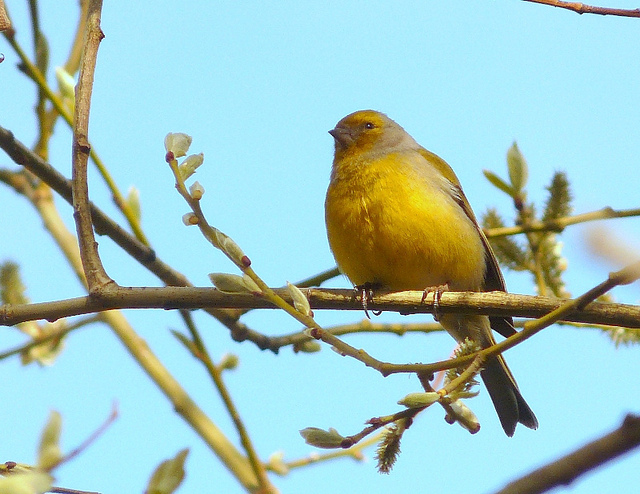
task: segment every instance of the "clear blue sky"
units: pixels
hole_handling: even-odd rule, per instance
[[[180,219],[186,209],[164,161],[163,137],[169,131],[192,134],[192,151],[205,153],[205,163],[196,176],[206,189],[202,205],[210,221],[235,239],[249,255],[257,272],[274,287],[304,278],[334,265],[324,232],[323,205],[334,145],[327,131],[347,113],[367,107],[386,112],[425,146],[452,164],[477,214],[494,205],[511,219],[510,202],[481,176],[484,167],[506,176],[505,153],[515,139],[530,165],[530,200],[541,202],[553,171],[565,170],[573,186],[575,211],[638,207],[640,128],[640,68],[637,51],[640,20],[582,15],[519,1],[468,2],[254,2],[106,2],[90,126],[91,140],[124,191],[134,184],[140,191],[145,230],[160,257],[199,285],[208,286],[207,273],[235,269]],[[477,436],[444,422],[440,408],[423,413],[404,437],[401,457],[390,476],[377,474],[374,462],[337,461],[300,470],[273,481],[286,493],[361,492],[488,492],[616,427],[626,412],[640,412],[637,348],[617,348],[597,331],[552,327],[505,355],[541,425],[536,432],[519,427],[513,439],[504,436],[484,388],[470,404],[483,425]],[[185,447],[191,448],[183,492],[241,493],[239,486],[177,415],[104,326],[94,326],[72,334],[60,359],[51,368],[21,367],[17,358],[2,362],[0,461],[34,462],[40,429],[52,407],[64,416],[63,447],[70,451],[108,415],[113,399],[119,403],[121,418],[87,452],[58,471],[57,485],[106,493],[141,492],[155,465]],[[230,351],[240,356],[240,367],[225,378],[262,457],[282,449],[289,460],[311,453],[297,432],[306,426],[334,427],[346,435],[358,431],[366,419],[400,410],[395,401],[420,387],[415,377],[384,377],[325,348],[316,355],[294,355],[286,348],[277,356],[231,341],[225,329],[204,314],[195,315],[214,357]],[[2,186],[0,258],[19,261],[33,301],[42,301],[81,295],[81,289],[26,201]],[[206,375],[168,332],[181,327],[178,315],[159,311],[128,311],[129,320],[203,408],[238,441]],[[6,60],[0,66],[1,124],[30,146],[34,140],[34,86],[15,70],[16,56],[4,40],[0,42]],[[435,361],[450,355],[454,340],[446,335],[349,337],[347,342],[392,362]],[[590,255],[584,241],[588,226],[578,226],[564,233],[568,288],[575,296],[602,281],[613,267]],[[636,452],[576,482],[572,493],[631,492],[637,489],[640,457]],[[76,19],[76,2],[41,2],[43,30],[49,38],[52,67],[65,60]],[[158,285],[158,281],[102,237],[101,254],[109,274],[122,285]],[[297,323],[273,312],[252,313],[246,321],[257,329],[273,336],[299,329]],[[51,151],[51,164],[70,176],[70,130],[58,121]],[[640,221],[634,218],[609,222],[612,240],[640,248]],[[21,43],[29,47],[31,37],[23,2],[8,2]],[[92,173],[89,188],[95,202],[120,220],[100,180]],[[317,320],[325,325],[360,321],[362,312],[317,312]],[[534,294],[530,276],[506,272],[507,285],[512,292]],[[638,283],[612,292],[618,301],[638,304]],[[3,328],[3,350],[24,341],[13,328]],[[378,321],[420,321],[424,318],[383,316]],[[71,208],[57,201],[71,229]],[[636,3],[618,0],[615,6],[634,8]],[[13,167],[7,157],[1,157],[0,167]],[[329,286],[349,286],[343,278]]]

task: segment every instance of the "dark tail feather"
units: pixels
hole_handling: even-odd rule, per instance
[[[525,401],[503,360],[500,356],[499,358],[494,358],[486,362],[484,370],[480,373],[485,384],[498,415],[502,426],[505,432],[509,437],[513,436],[516,426],[518,422],[531,429],[537,429],[538,422],[533,412]]]

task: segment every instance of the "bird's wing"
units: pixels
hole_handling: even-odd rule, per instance
[[[419,151],[421,155],[445,177],[452,184],[452,195],[454,199],[474,225],[483,243],[485,254],[486,271],[485,275],[484,286],[485,291],[501,291],[506,292],[506,285],[497,260],[487,238],[478,222],[455,174],[449,165],[440,157],[421,147]],[[516,333],[513,325],[513,321],[511,317],[490,317],[491,327],[504,337],[508,337]]]

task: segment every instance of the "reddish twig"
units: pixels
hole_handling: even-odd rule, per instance
[[[586,14],[609,15],[640,18],[640,9],[620,9],[587,5],[580,2],[570,2],[559,0],[525,0],[523,1],[534,3],[542,4],[570,10],[581,15]]]
[[[77,456],[81,453],[109,428],[109,427],[118,417],[118,412],[117,405],[114,403],[110,414],[104,422],[87,438],[78,446],[63,458],[60,463],[69,461]]]

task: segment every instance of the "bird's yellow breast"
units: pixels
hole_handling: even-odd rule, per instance
[[[326,222],[329,242],[339,268],[354,284],[375,283],[390,289],[421,289],[447,283],[452,290],[478,290],[482,287],[485,271],[485,254],[481,239],[475,226],[454,199],[443,178],[416,153],[396,153],[371,161],[352,159],[335,163],[325,205]]]

